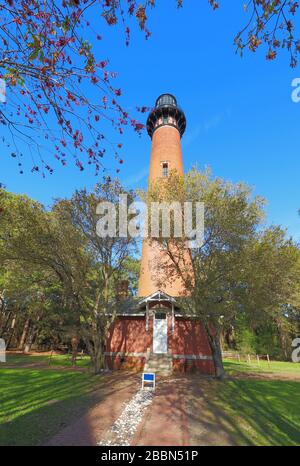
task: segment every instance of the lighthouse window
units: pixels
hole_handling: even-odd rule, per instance
[[[164,124],[168,124],[169,120],[168,116],[164,117],[163,118],[163,122]]]
[[[165,161],[162,165],[162,173],[163,177],[168,177],[169,169],[168,163],[166,162]]]

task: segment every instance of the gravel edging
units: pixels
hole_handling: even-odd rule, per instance
[[[98,446],[130,446],[136,431],[147,409],[152,402],[154,395],[154,391],[149,389],[140,389],[134,396],[124,407],[122,414],[118,418],[104,437],[98,444]]]

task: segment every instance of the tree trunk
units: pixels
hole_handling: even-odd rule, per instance
[[[234,328],[232,325],[224,332],[222,332],[222,333],[224,337],[224,341],[226,344],[228,348],[233,349],[235,346],[234,341],[235,337],[235,333]]]
[[[37,332],[37,331],[36,327],[32,327],[29,332],[28,336],[24,349],[24,353],[29,353],[34,342]]]
[[[279,336],[280,344],[284,358],[285,360],[289,360],[289,355],[287,349],[287,333],[288,333],[284,327],[281,318],[277,318],[276,321],[277,328]]]
[[[6,314],[4,310],[2,311],[1,309],[0,314],[0,333],[2,332],[3,324],[3,323],[6,319]]]
[[[7,330],[11,316],[12,313],[9,311],[8,313],[4,313],[3,322],[3,324],[1,324],[0,337],[3,337],[7,332]]]
[[[30,325],[30,320],[28,317],[25,322],[19,344],[18,349],[21,350],[25,347],[24,346],[26,340]]]
[[[97,349],[94,347],[92,358],[94,373],[94,374],[98,374],[102,371],[101,370],[105,369],[105,357],[103,353],[99,348]]]
[[[216,377],[222,380],[225,376],[225,372],[223,364],[222,355],[220,346],[219,342],[216,340],[210,345],[211,347],[212,353],[215,366],[216,373]]]
[[[11,345],[11,343],[15,333],[15,329],[16,317],[15,314],[12,319],[11,326],[10,328],[8,340],[6,345],[6,349],[9,349]]]
[[[93,351],[93,357],[92,357],[94,368],[94,373],[97,374],[102,370],[105,369],[105,358],[103,345],[101,339],[100,339],[96,337],[94,340]]]
[[[77,356],[78,350],[78,337],[75,335],[74,334],[71,338],[72,354],[71,363],[74,368],[76,365]]]
[[[216,377],[222,380],[225,376],[225,372],[223,364],[222,355],[220,344],[220,336],[217,331],[212,331],[209,324],[205,323],[205,327],[207,334],[209,343],[212,353],[214,363],[215,367],[215,371]]]
[[[102,355],[97,353],[93,359],[94,369],[94,373],[95,375],[100,373],[105,367],[104,366],[104,359]]]
[[[24,350],[24,353],[26,353],[30,352],[32,346],[37,337],[39,329],[37,325],[33,325],[30,330],[28,335]],[[37,316],[35,322],[39,322],[40,318],[40,316]]]
[[[31,329],[31,331],[26,342],[24,349],[24,353],[28,353],[30,352],[33,341],[33,332]]]

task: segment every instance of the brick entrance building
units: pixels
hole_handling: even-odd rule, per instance
[[[133,368],[158,371],[168,373],[173,370],[187,371],[198,370],[206,374],[214,374],[214,366],[206,333],[201,322],[180,312],[179,299],[188,299],[188,293],[180,276],[175,276],[170,280],[165,280],[164,270],[169,260],[164,249],[158,244],[146,238],[143,242],[138,297],[125,299],[120,304],[116,319],[111,328],[106,350],[106,356],[108,365],[113,368]],[[186,121],[184,113],[177,105],[175,97],[169,94],[163,94],[157,99],[155,107],[148,117],[147,124],[148,133],[152,140],[152,148],[150,161],[149,184],[156,182],[163,182],[173,169],[180,175],[184,175],[181,148],[181,139],[186,127]],[[160,270],[159,263],[164,265]],[[189,256],[184,259],[189,261]]]

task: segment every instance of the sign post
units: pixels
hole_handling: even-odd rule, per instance
[[[154,391],[155,389],[155,373],[143,373],[142,378],[142,389],[147,388],[152,388]]]

